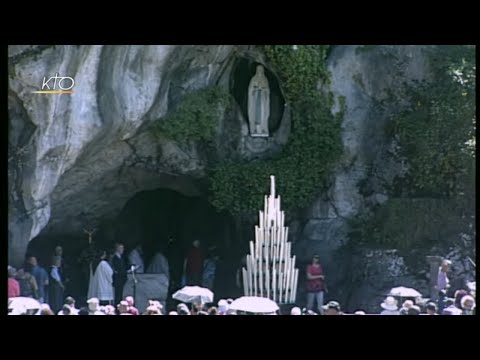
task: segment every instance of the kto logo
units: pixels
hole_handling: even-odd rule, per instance
[[[75,80],[71,77],[59,77],[57,72],[56,74],[48,79],[44,76],[41,90],[37,91],[33,91],[33,93],[46,94],[73,94],[72,90],[75,84]]]

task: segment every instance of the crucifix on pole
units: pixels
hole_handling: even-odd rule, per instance
[[[90,228],[84,229],[84,231],[87,235],[88,233],[89,243],[89,247],[91,247],[92,243],[92,236],[96,231],[96,229],[94,228]],[[90,272],[90,276],[92,276],[93,272],[92,265],[92,261],[89,262]]]

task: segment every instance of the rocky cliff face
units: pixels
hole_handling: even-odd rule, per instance
[[[22,259],[28,242],[42,231],[49,234],[81,233],[86,223],[97,223],[116,216],[129,198],[139,191],[161,188],[171,189],[187,195],[205,194],[203,183],[206,165],[218,158],[228,156],[237,159],[250,159],[273,155],[287,142],[290,127],[288,110],[284,112],[279,126],[269,140],[248,137],[248,124],[238,108],[219,119],[213,155],[199,147],[182,145],[169,140],[158,141],[149,130],[149,126],[169,112],[185,94],[212,85],[218,85],[230,90],[236,60],[242,57],[261,61],[262,56],[248,47],[225,46],[9,46],[9,261],[17,265]],[[372,50],[362,46],[335,46],[328,60],[331,76],[331,90],[337,99],[345,97],[345,112],[342,137],[345,153],[334,174],[331,188],[312,203],[291,225],[294,252],[304,262],[315,252],[320,254],[328,275],[331,289],[340,289],[347,284],[346,269],[367,267],[368,259],[385,257],[387,263],[395,263],[396,274],[385,270],[386,277],[412,276],[394,251],[375,256],[375,249],[366,250],[370,255],[360,255],[360,263],[350,257],[349,266],[339,263],[337,251],[348,242],[349,220],[388,200],[388,188],[395,177],[405,171],[405,164],[395,154],[395,143],[386,137],[384,129],[395,109],[386,102],[391,91],[397,91],[406,83],[424,79],[428,73],[423,46],[379,46]],[[52,76],[56,73],[75,78],[74,95],[42,95],[31,93],[40,87],[44,76]],[[356,295],[333,291],[331,295],[346,298],[364,296],[364,289]],[[366,183],[369,189],[368,195],[362,190]],[[369,288],[367,292],[384,290]]]
[[[17,263],[22,257],[28,242],[47,226],[52,233],[78,232],[85,223],[96,222],[119,211],[128,199],[138,191],[159,188],[168,188],[188,194],[199,193],[194,180],[202,177],[206,159],[201,156],[196,148],[189,148],[167,141],[161,144],[149,133],[139,130],[167,113],[170,107],[184,94],[219,82],[232,55],[233,46],[39,46],[33,47],[11,46],[9,50],[9,118],[10,132],[9,185],[13,203],[9,210],[9,258]],[[30,93],[40,87],[44,76],[53,76],[57,73],[75,78],[75,93],[71,95],[42,95]]]

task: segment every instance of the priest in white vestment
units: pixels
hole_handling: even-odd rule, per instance
[[[101,258],[101,260],[92,276],[91,273],[88,292],[88,298],[97,298],[103,303],[112,303],[114,299],[113,280],[113,270],[109,264],[106,260],[106,253],[104,252]]]

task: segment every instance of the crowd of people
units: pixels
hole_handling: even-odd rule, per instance
[[[142,256],[142,249],[138,245],[125,259],[123,244],[116,244],[113,255],[108,259],[106,251],[101,251],[98,255],[98,261],[92,267],[86,305],[77,310],[75,300],[70,296],[65,297],[65,280],[62,267],[63,249],[59,246],[55,247],[50,272],[39,266],[36,256],[28,256],[24,267],[18,270],[8,265],[8,299],[23,297],[37,299],[41,305],[40,314],[48,315],[141,315],[131,296],[123,297],[123,288],[127,280],[128,271],[160,273],[169,273],[168,260],[161,254],[156,254],[146,271]],[[378,315],[475,315],[475,290],[466,285],[461,288],[452,289],[450,285],[449,272],[451,264],[450,260],[444,260],[439,268],[435,288],[436,294],[430,300],[419,297],[403,301],[392,296],[387,296],[379,306]],[[305,272],[306,307],[302,309],[297,306],[290,307],[286,313],[292,315],[347,315],[341,308],[339,302],[333,300],[324,305],[324,299],[327,292],[326,278],[318,255],[314,255]],[[157,299],[151,299],[142,315],[244,315],[256,313],[235,311],[229,307],[234,299],[220,299],[218,303],[202,304],[188,304],[180,303],[167,310]],[[211,288],[215,274],[215,256],[205,256],[198,241],[194,241],[191,248],[188,252],[183,265],[184,285],[198,285]],[[365,312],[359,309],[351,315],[365,315]],[[280,310],[270,314],[280,315]]]

